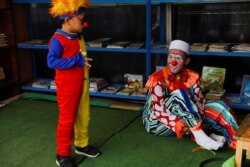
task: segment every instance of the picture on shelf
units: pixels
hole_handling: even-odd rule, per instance
[[[125,75],[124,73],[124,79],[125,77],[127,81],[127,85],[126,83],[125,87],[132,88],[136,89],[143,88],[143,75],[135,74],[130,74],[126,73]]]
[[[224,68],[215,67],[207,66],[203,66],[202,74],[202,78],[204,82],[203,81],[205,91],[219,91],[223,90],[224,83],[225,79],[226,69]]]
[[[240,96],[240,102],[243,104],[250,105],[250,75],[244,75],[241,89]]]

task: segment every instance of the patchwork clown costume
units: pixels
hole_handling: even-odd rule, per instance
[[[169,65],[151,75],[146,85],[148,89],[147,101],[144,107],[143,116],[143,123],[146,131],[156,135],[165,136],[177,135],[178,138],[182,137],[190,129],[195,131],[197,127],[201,128],[209,129],[217,132],[224,136],[227,142],[231,148],[235,148],[236,144],[236,141],[233,136],[238,127],[236,120],[230,107],[222,100],[205,100],[202,91],[203,86],[199,74],[187,68],[183,68],[178,75],[174,75],[171,71]]]

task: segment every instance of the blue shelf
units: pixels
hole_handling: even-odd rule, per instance
[[[236,57],[250,57],[250,52],[217,52],[199,51],[190,51],[190,55],[196,55],[215,56],[219,56]],[[145,49],[131,49],[125,48],[121,49],[117,48],[93,48],[87,47],[88,52],[89,51],[104,52],[117,52],[136,53],[145,53],[148,51]],[[18,43],[17,48],[30,49],[48,49],[48,45],[37,45],[23,44],[19,44]],[[167,54],[167,50],[165,49],[152,49],[151,52],[153,54]]]
[[[250,2],[247,0],[151,0],[152,3],[223,3],[238,2]]]
[[[139,101],[146,101],[146,97],[136,96],[126,95],[122,95],[106,93],[94,93],[90,92],[90,96],[93,97],[111,98],[120,99],[136,100]],[[246,105],[241,103],[240,102],[239,98],[240,100],[239,94],[227,94],[226,96],[226,100],[232,108],[237,109],[250,110],[250,105]],[[27,91],[49,93],[54,93],[56,92],[55,89],[37,88],[31,86],[25,85],[21,87],[22,90]]]
[[[102,97],[109,98],[124,99],[134,100],[145,101],[146,99],[146,97],[137,96],[125,95],[112,94],[108,93],[90,93],[90,96],[95,97]]]
[[[250,52],[216,52],[200,51],[190,51],[189,53],[190,55],[205,56],[219,56],[234,57],[250,57]],[[150,51],[152,52],[150,53],[157,54],[167,54],[167,50],[165,49],[154,49]]]
[[[247,0],[151,0],[152,3],[218,3],[235,2],[247,2]],[[95,5],[102,4],[145,4],[146,2],[146,0],[92,0],[91,3]],[[12,3],[22,3],[22,4],[26,3],[32,4],[30,3],[45,4],[51,3],[51,0],[12,0]]]
[[[105,52],[118,52],[135,53],[146,53],[146,49],[137,49],[121,48],[123,49],[117,48],[101,48],[87,47],[87,51]],[[48,45],[37,45],[25,44],[21,43],[17,45],[17,48],[26,49],[48,49]]]
[[[28,49],[48,49],[48,45],[34,45],[22,43],[18,44],[17,43],[17,48]]]
[[[232,108],[237,109],[250,110],[250,105],[242,104],[240,101],[240,95],[238,94],[226,94],[226,100]]]
[[[95,5],[110,4],[145,4],[145,0],[91,0],[91,4]],[[47,4],[51,3],[51,0],[12,0],[12,3],[16,3],[29,4],[33,3],[40,4]]]
[[[91,91],[90,96],[93,97],[103,97],[108,98],[125,99],[141,101],[145,101],[146,99],[146,97],[137,96],[123,95],[114,94],[106,93],[92,93]],[[27,91],[48,93],[55,93],[56,91],[55,89],[39,88],[34,87],[27,85],[24,85],[20,87],[23,91]]]

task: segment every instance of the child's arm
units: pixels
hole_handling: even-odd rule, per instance
[[[81,52],[80,51],[75,55],[69,58],[61,58],[61,56],[63,48],[59,41],[55,38],[52,38],[50,42],[49,50],[47,58],[47,63],[49,67],[49,68],[58,69],[68,69],[72,67],[77,66],[84,67],[85,65],[85,60]]]

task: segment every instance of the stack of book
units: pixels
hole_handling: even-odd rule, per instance
[[[229,44],[225,43],[213,43],[209,45],[209,47],[208,51],[215,52],[225,52],[227,49]]]
[[[100,38],[90,41],[86,42],[87,46],[92,47],[98,47],[96,48],[106,47],[108,43],[111,39],[112,38]]]
[[[193,51],[206,51],[208,46],[208,44],[204,43],[194,43],[190,46],[190,50]]]
[[[50,83],[49,88],[52,89],[56,89],[55,79],[54,81],[53,79]]]
[[[108,86],[104,88],[99,92],[104,93],[109,93],[114,94],[118,92],[118,91],[122,89],[122,86]]]
[[[124,95],[132,95],[132,93],[136,90],[133,88],[124,87],[115,94]]]
[[[44,88],[48,89],[50,85],[51,80],[43,79],[38,79],[40,80],[36,80],[32,83],[32,87],[39,88]]]
[[[140,88],[136,90],[130,95],[135,96],[137,96],[146,97],[147,91],[147,89],[145,88]]]
[[[8,44],[7,35],[4,33],[0,33],[0,47],[8,46]]]
[[[109,85],[105,79],[103,78],[98,78],[92,77],[94,78],[90,78],[90,84],[89,91],[92,92],[97,92],[103,88]]]
[[[126,48],[133,49],[139,49],[144,47],[146,45],[143,43],[131,43],[127,46],[126,47]]]
[[[151,45],[151,49],[168,49],[168,45],[166,44],[160,44],[154,43],[152,44]]]
[[[235,52],[250,52],[250,43],[240,43],[242,44],[238,44],[231,47],[231,50]]]
[[[129,42],[131,41],[117,41],[113,42],[107,45],[107,48],[124,48],[131,43]]]
[[[209,100],[209,99],[212,100],[216,100],[223,99],[225,96],[225,90],[221,90],[215,91],[211,90],[213,91],[209,91],[209,92],[205,94],[205,98]]]

